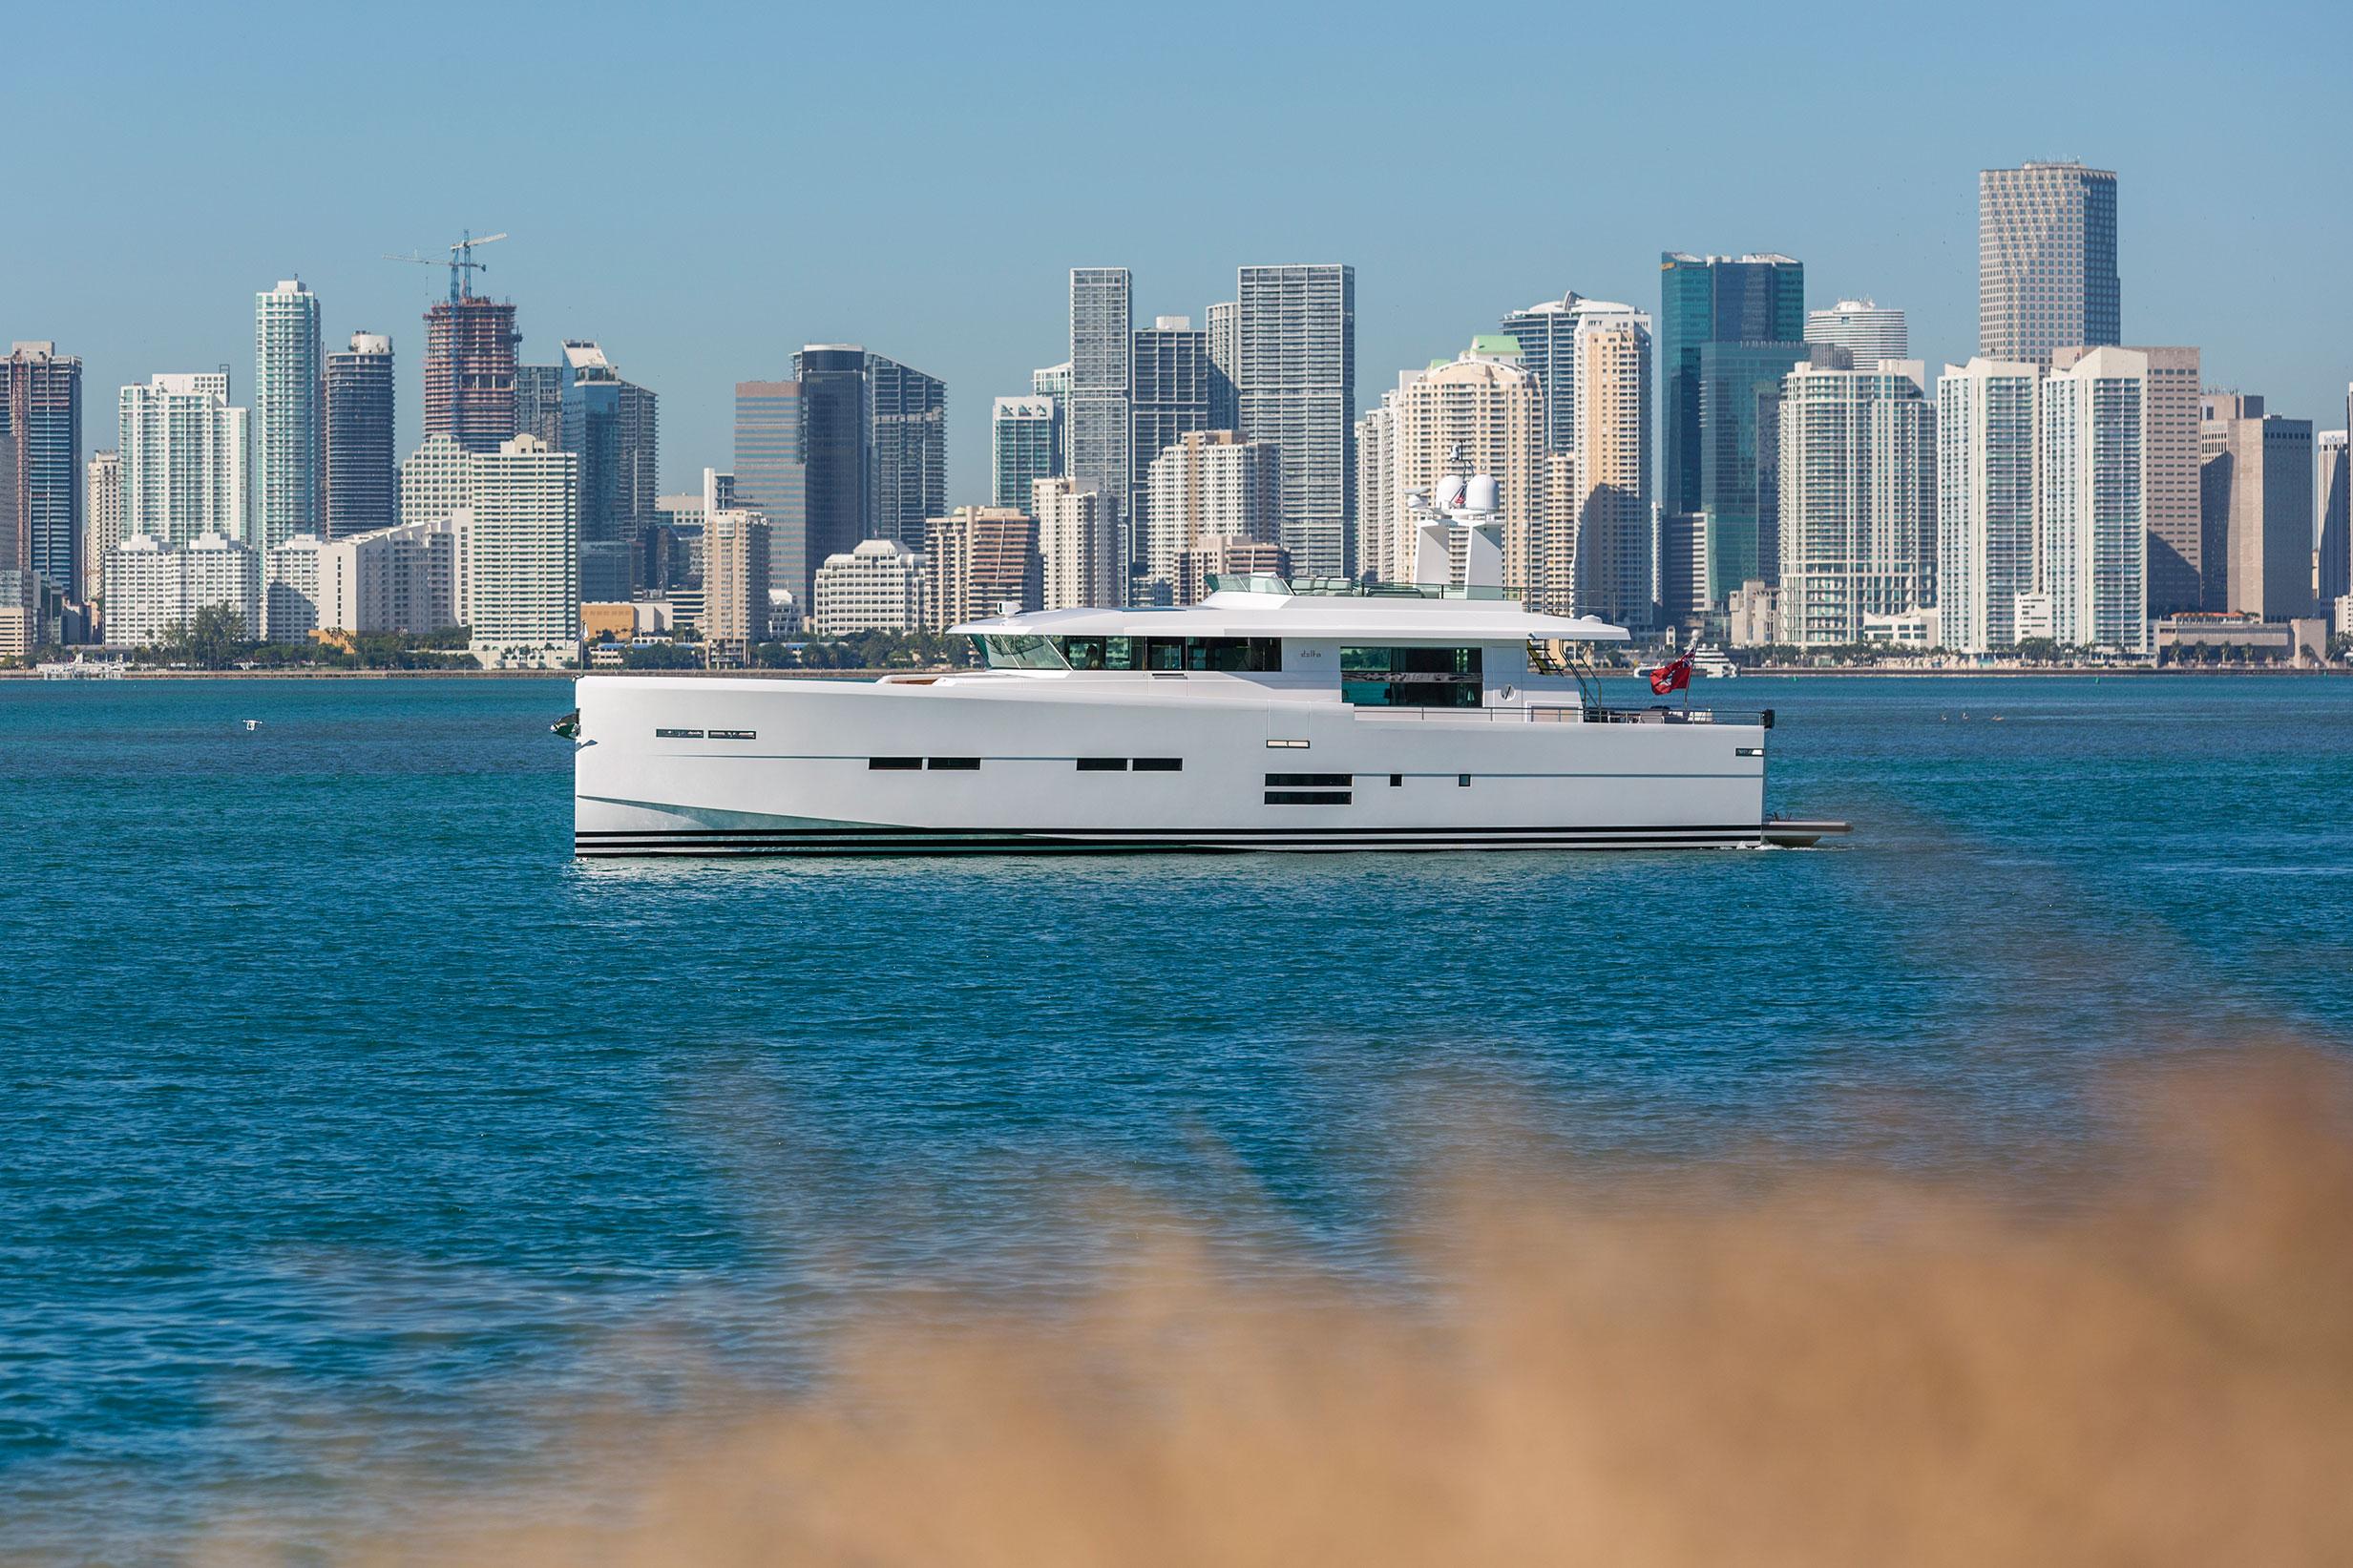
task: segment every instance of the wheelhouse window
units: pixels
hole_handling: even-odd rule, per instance
[[[1357,706],[1479,707],[1481,701],[1482,674],[1481,647],[1374,647],[1345,646],[1339,651],[1343,700]]]
[[[1076,636],[1054,639],[1073,670],[1145,671],[1268,672],[1281,669],[1280,639],[1268,638],[1190,638]]]
[[[1055,638],[1034,634],[1000,635],[976,637],[988,667],[995,669],[1062,669],[1068,667]]]

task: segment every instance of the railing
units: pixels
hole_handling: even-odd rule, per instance
[[[1526,703],[1477,708],[1359,706],[1354,710],[1358,717],[1391,721],[1409,720],[1419,721],[1558,722],[1752,725],[1769,729],[1774,725],[1774,710],[1686,709],[1663,704],[1640,708],[1610,707],[1592,704]]]

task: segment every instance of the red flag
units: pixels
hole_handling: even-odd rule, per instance
[[[1652,668],[1649,677],[1650,686],[1654,694],[1664,696],[1689,687],[1692,671],[1692,651],[1687,651],[1671,662]]]

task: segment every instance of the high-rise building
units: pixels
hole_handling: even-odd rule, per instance
[[[424,367],[423,434],[450,434],[470,452],[495,453],[516,430],[516,349],[515,306],[511,303],[467,297],[435,303],[426,314],[427,346]]]
[[[1279,448],[1283,513],[1281,542],[1303,575],[1354,576],[1356,512],[1354,268],[1344,264],[1244,266],[1237,274],[1234,364],[1239,432],[1248,440],[1271,442]]]
[[[1066,416],[1070,453],[1064,470],[1082,489],[1103,494],[1116,512],[1126,507],[1131,482],[1130,377],[1132,349],[1132,279],[1124,267],[1074,267],[1070,275],[1070,389]]]
[[[1069,411],[1071,369],[1070,361],[1056,366],[1037,368],[1032,373],[1032,396],[1053,399],[1057,447],[1055,475],[1067,471],[1069,457]]]
[[[460,553],[465,518],[398,525],[322,543],[317,552],[316,622],[320,628],[346,633],[424,635],[464,624],[459,613],[461,587]]]
[[[557,665],[577,658],[580,630],[578,458],[527,435],[511,437],[494,452],[473,454],[470,463],[472,517],[466,531],[466,570],[472,651],[486,667],[515,664]]]
[[[264,554],[297,533],[316,533],[323,521],[322,398],[325,373],[318,298],[294,278],[280,281],[272,290],[255,296],[255,376],[252,411],[253,545]]]
[[[122,387],[118,407],[118,451],[121,464],[124,534],[153,536],[168,547],[183,545],[205,533],[245,541],[250,509],[246,408],[229,405],[226,373],[156,374],[147,385]]]
[[[1574,464],[1548,469],[1548,507],[1555,517],[1572,526],[1565,553],[1558,530],[1547,530],[1543,577],[1545,605],[1554,612],[1595,616],[1643,636],[1652,628],[1654,596],[1650,478],[1650,321],[1647,314],[1621,304],[1581,300],[1574,310],[1570,345],[1575,388],[1571,416],[1572,444],[1565,453]]]
[[[797,380],[738,382],[735,386],[732,505],[760,512],[766,521],[769,553],[768,587],[792,596],[794,630],[807,606],[805,547],[808,473],[803,446],[803,387]]]
[[[1878,306],[1874,300],[1839,300],[1833,308],[1809,311],[1803,336],[1808,343],[1826,344],[1848,349],[1857,370],[1866,370],[1880,360],[1909,360],[1907,321],[1901,308]]]
[[[1404,582],[1413,579],[1412,545],[1396,532],[1396,522],[1402,515],[1393,483],[1392,452],[1399,390],[1390,389],[1355,424],[1358,519],[1354,555],[1360,575],[1376,582]],[[1400,375],[1400,387],[1410,381],[1416,371]]]
[[[809,576],[794,585],[796,603],[808,604],[815,567],[829,555],[849,552],[866,537],[918,540],[930,516],[945,512],[945,383],[855,345],[811,345],[795,355],[795,379],[800,383],[806,490],[803,569]]]
[[[1126,548],[1131,564],[1148,559],[1153,552],[1148,538],[1152,526],[1148,513],[1148,470],[1155,457],[1189,432],[1209,429],[1215,371],[1209,357],[1207,332],[1192,329],[1187,317],[1161,316],[1152,327],[1133,334],[1130,377],[1130,481],[1121,516],[1127,537]]]
[[[1008,508],[961,507],[947,515],[931,519],[925,553],[928,575],[926,597],[932,630],[944,631],[957,624],[993,617],[1007,603],[1025,610],[1039,608],[1041,589],[1037,523],[1027,512]]]
[[[1237,430],[1239,415],[1235,395],[1236,347],[1238,325],[1238,302],[1222,302],[1209,304],[1207,313],[1208,349],[1211,366],[1211,401],[1209,429]]]
[[[802,454],[805,467],[805,534],[798,576],[788,586],[804,616],[811,600],[814,569],[831,554],[848,552],[869,534],[872,449],[871,417],[868,411],[865,349],[855,345],[811,345],[794,355],[794,379],[801,387]]]
[[[563,389],[570,379],[567,366],[561,363],[550,365],[518,364],[515,367],[515,432],[533,434],[552,448],[561,448]]]
[[[928,568],[924,554],[891,539],[872,539],[861,542],[853,551],[830,556],[815,575],[812,631],[819,638],[838,638],[868,632],[901,634],[924,628],[927,618],[925,600]]]
[[[1787,374],[1798,365],[1851,368],[1851,357],[1834,345],[1789,342],[1719,342],[1703,344],[1699,358],[1699,529],[1707,567],[1700,587],[1710,611],[1725,605],[1730,594],[1753,579],[1775,585],[1778,571],[1777,407]]]
[[[315,533],[300,533],[270,548],[263,556],[262,637],[272,642],[298,644],[308,640],[311,633],[321,625],[319,600],[321,557],[325,542]]]
[[[2118,346],[2093,348],[2042,381],[2038,415],[2038,593],[2048,599],[2052,636],[2061,645],[2148,653],[2147,580],[2148,538],[2144,460],[2149,368],[2148,355]]]
[[[1040,560],[1041,610],[1117,607],[1124,605],[1129,566],[1121,547],[1121,533],[1114,505],[1098,491],[1081,489],[1076,478],[1055,477],[1036,482],[1031,512],[1036,523],[1037,551]]]
[[[2196,347],[2128,345],[2147,360],[2146,405],[2143,410],[2143,500],[2150,525],[2148,574],[2149,615],[2152,618],[2198,609],[2208,601],[2204,586],[2208,551],[2203,537],[2201,490],[2201,354]],[[2049,369],[2069,368],[2089,350],[2081,345],[2054,348],[2044,362]]]
[[[1522,364],[1538,378],[1544,452],[1574,451],[1577,370],[1574,338],[1578,306],[1586,301],[1572,289],[1558,300],[1542,301],[1527,307],[1503,313],[1498,331],[1512,338],[1521,350]]]
[[[706,640],[737,659],[746,657],[750,647],[769,637],[770,583],[768,571],[774,553],[767,521],[758,511],[724,507],[708,513],[704,526],[704,629]]]
[[[598,343],[569,339],[561,345],[568,381],[563,391],[563,449],[578,459],[581,596],[585,602],[617,602],[631,599],[643,581],[641,535],[653,523],[659,488],[658,400],[653,391],[623,380]]]
[[[1061,432],[1054,397],[1034,395],[1027,397],[1002,397],[993,400],[991,425],[993,505],[1019,508],[1027,505],[1035,480],[1059,474]]]
[[[394,525],[399,519],[398,466],[394,447],[394,363],[390,337],[355,331],[347,350],[326,356],[325,381],[325,537],[330,540]]]
[[[2120,290],[2117,267],[2117,184],[2114,173],[2088,168],[2079,162],[2027,162],[2023,167],[1983,170],[1979,178],[1980,269],[1979,354],[1992,360],[2048,364],[2054,351],[2063,347],[2114,345],[2121,342]]]
[[[35,576],[47,581],[56,593],[72,598],[80,592],[81,510],[81,360],[57,354],[53,341],[18,341],[0,364],[0,438],[7,459],[0,466],[0,572],[18,573],[21,590]]]
[[[1528,601],[1541,601],[1544,470],[1538,377],[1523,366],[1515,340],[1500,335],[1481,335],[1453,362],[1442,362],[1400,384],[1392,426],[1384,439],[1390,456],[1392,504],[1402,508],[1407,494],[1433,495],[1442,475],[1491,475],[1498,483],[1502,525],[1502,584],[1507,596]],[[1410,548],[1413,525],[1400,513],[1375,531]]]
[[[123,536],[123,505],[121,470],[118,453],[111,449],[94,453],[86,465],[86,524],[80,561],[81,584],[77,596],[86,601],[99,598],[103,592],[103,568],[106,553],[119,543]]]
[[[2221,546],[2209,556],[2208,587],[2219,591],[2209,609],[2252,615],[2267,620],[2282,620],[2313,614],[2313,512],[2314,441],[2311,421],[2266,414],[2262,397],[2210,391],[2203,396],[2201,485],[2206,537]],[[2220,564],[2219,581],[2211,567]]]
[[[1869,370],[1801,364],[1789,371],[1778,405],[1779,639],[1804,648],[1860,644],[1866,618],[1913,613],[1935,602],[1935,421],[1920,362],[1880,360]]]
[[[1662,310],[1659,318],[1662,443],[1659,502],[1668,512],[1697,513],[1704,508],[1701,350],[1705,345],[1790,345],[1802,343],[1805,321],[1803,263],[1783,255],[1701,256],[1671,252],[1662,254]],[[1796,362],[1794,356],[1772,374],[1775,384]]]
[[[239,540],[217,533],[203,533],[179,544],[169,544],[156,534],[133,533],[108,554],[105,569],[105,641],[111,647],[142,647],[154,645],[207,609],[226,608],[235,616],[242,638],[257,640],[262,633],[262,557]]]
[[[2353,593],[2353,458],[2346,429],[2319,432],[2315,439],[2315,516],[2314,520],[2316,613],[2324,612],[2335,599]]]
[[[1984,654],[2009,648],[2020,638],[2014,617],[2019,597],[2035,593],[2035,514],[2038,365],[1978,358],[1964,366],[1946,366],[1937,385],[1937,490],[1938,601],[1943,647],[1958,652]]]
[[[1245,442],[1229,430],[1187,431],[1155,457],[1147,470],[1150,519],[1148,575],[1156,596],[1164,587],[1170,602],[1181,606],[1195,603],[1205,593],[1204,566],[1226,541],[1274,544],[1279,527],[1279,452],[1271,443]]]
[[[893,539],[914,547],[921,544],[929,518],[946,511],[946,390],[944,381],[877,354],[868,354],[866,371],[872,426],[872,507],[865,536]]]

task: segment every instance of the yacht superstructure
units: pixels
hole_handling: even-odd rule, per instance
[[[1078,609],[1001,616],[955,628],[977,639],[986,668],[855,682],[758,678],[591,676],[578,682],[576,852],[584,856],[1262,849],[1658,848],[1809,843],[1840,825],[1768,823],[1763,805],[1770,714],[1606,705],[1573,666],[1589,645],[1627,639],[1615,625],[1530,612],[1491,586],[1448,583],[1444,552],[1464,542],[1428,528],[1425,584],[1397,589],[1258,577],[1219,581],[1202,603],[1184,609]],[[1491,566],[1474,510],[1466,577]]]

